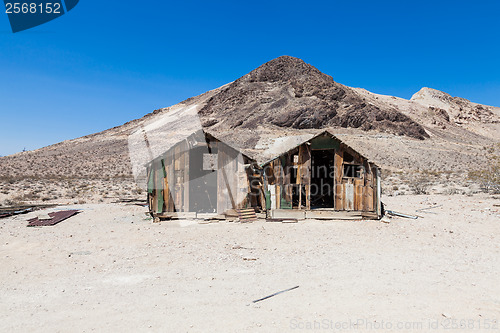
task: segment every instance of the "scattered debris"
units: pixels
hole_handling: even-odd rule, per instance
[[[290,223],[298,223],[298,219],[292,218],[268,218],[267,217],[266,222],[273,222]]]
[[[47,220],[41,220],[38,218],[39,217],[28,220],[28,227],[43,226],[52,226],[57,224],[81,212],[78,210],[65,210],[67,211],[62,211],[54,212],[47,214],[49,215],[51,219]]]
[[[417,208],[416,212],[428,213],[432,214],[436,214],[438,213],[427,211],[429,210],[440,207],[444,206],[442,204],[440,205],[436,205],[424,208],[418,209]]]
[[[33,205],[31,206],[22,206],[10,207],[0,208],[0,218],[10,217],[11,216],[25,214],[33,211],[42,209],[47,208],[53,207],[56,205]]]
[[[251,248],[243,247],[239,245],[236,245],[231,248],[233,249],[240,249],[251,250],[255,250],[255,248]]]
[[[402,217],[407,218],[414,219],[418,219],[418,216],[410,215],[402,213],[389,210],[386,210],[386,214],[394,216]]]
[[[48,212],[42,211],[38,213],[37,212],[36,217],[40,220],[49,220],[53,218],[49,216]]]
[[[389,224],[391,221],[391,220],[388,216],[384,216],[380,221],[384,223],[385,223]]]
[[[146,206],[148,205],[147,201],[145,199],[135,198],[118,198],[118,200],[113,202],[114,203],[123,203],[131,205]]]
[[[256,300],[252,301],[252,303],[256,303],[267,299],[286,292],[299,288],[299,286],[297,286],[284,290],[280,291],[270,295],[264,297]]]
[[[12,216],[16,215],[25,214],[33,211],[33,208],[29,208],[21,210],[13,211],[0,212],[0,218],[3,218]]]

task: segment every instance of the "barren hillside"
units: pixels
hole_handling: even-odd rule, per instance
[[[425,87],[408,100],[391,96],[374,94],[363,89],[344,86],[300,59],[284,56],[269,62],[231,83],[167,108],[157,110],[141,118],[102,132],[35,150],[0,158],[0,202],[14,194],[31,195],[35,190],[48,200],[67,195],[59,190],[46,195],[46,185],[40,185],[40,181],[51,181],[59,187],[69,186],[69,182],[84,182],[82,191],[71,191],[74,198],[91,188],[102,197],[110,196],[108,182],[128,182],[117,191],[125,196],[134,186],[131,177],[131,166],[128,148],[128,139],[131,133],[149,124],[181,115],[188,108],[196,110],[203,128],[221,139],[251,154],[258,154],[258,148],[280,137],[298,135],[319,129],[330,128],[344,141],[387,170],[405,170],[461,172],[475,169],[489,161],[484,150],[500,139],[500,108],[481,105]],[[41,199],[39,194],[33,199]]]

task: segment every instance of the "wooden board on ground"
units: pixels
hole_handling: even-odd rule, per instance
[[[309,219],[322,219],[345,220],[360,220],[364,218],[362,217],[361,212],[357,212],[353,211],[351,212],[343,211],[338,211],[315,210],[311,211],[307,211],[306,214],[306,218]]]
[[[164,212],[164,213],[156,215],[156,217],[160,218],[169,219],[196,219],[197,217],[197,213],[195,212],[174,212],[176,213],[168,212]]]
[[[197,219],[212,220],[224,220],[227,218],[223,215],[222,215],[215,213],[197,213]]]
[[[297,210],[285,209],[279,210],[281,209],[277,209],[275,210],[271,210],[271,218],[278,219],[291,219],[289,218],[298,219],[304,219],[306,218],[305,211],[303,210]]]

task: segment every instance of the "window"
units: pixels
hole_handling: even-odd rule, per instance
[[[362,178],[363,171],[363,167],[361,165],[349,164],[344,164],[343,167],[343,177],[346,178]]]
[[[348,152],[344,152],[343,155],[343,161],[346,163],[354,163],[354,157],[350,154]]]

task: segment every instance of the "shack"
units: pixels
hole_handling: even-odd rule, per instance
[[[148,181],[147,185],[149,209],[152,216],[156,219],[177,217],[181,216],[195,218],[197,214],[223,214],[240,208],[253,207],[258,210],[262,209],[258,200],[259,194],[257,185],[252,188],[251,183],[255,183],[256,175],[254,169],[258,167],[254,161],[234,148],[220,141],[210,134],[200,130],[187,137],[153,160],[147,166]]]
[[[266,162],[261,165],[265,198],[265,206],[269,216],[273,218],[296,218],[355,219],[376,219],[381,217],[381,201],[380,168],[350,147],[342,142],[329,131],[324,131],[312,137],[300,136],[303,141],[296,141],[291,144],[282,143],[286,151]]]
[[[336,137],[331,131],[309,133],[301,131],[282,134],[265,141],[262,135],[252,147],[236,148],[225,143],[203,130],[199,130],[176,144],[147,165],[148,189],[148,201],[151,215],[156,219],[178,217],[194,218],[204,214],[233,214],[239,210],[251,208],[257,212],[265,212],[268,218],[281,219],[293,218],[300,219],[314,218],[321,219],[377,219],[382,217],[380,168]]]

